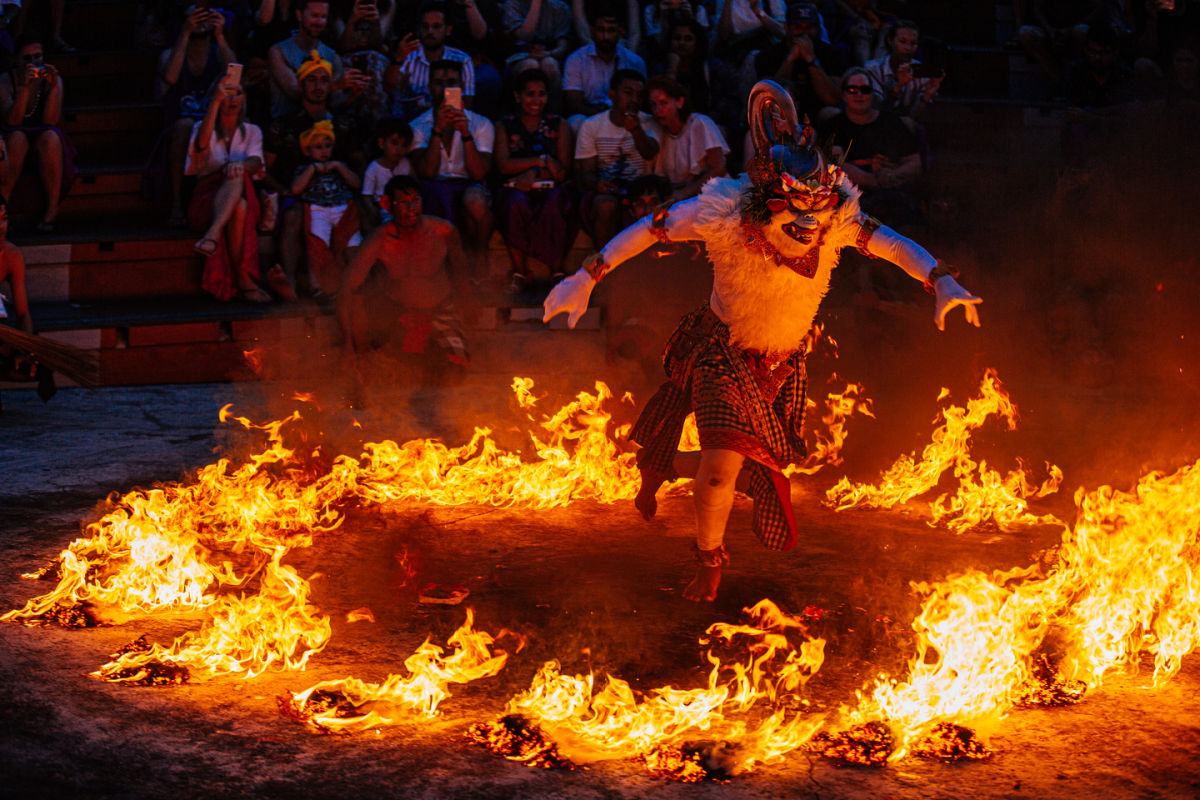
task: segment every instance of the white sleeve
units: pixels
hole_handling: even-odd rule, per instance
[[[471,135],[475,140],[476,148],[480,153],[492,153],[494,146],[494,126],[487,118],[479,115],[472,115],[470,127]]]
[[[262,137],[262,131],[258,126],[251,123],[245,123],[246,136],[244,145],[245,153],[243,160],[254,157],[264,161]]]
[[[615,267],[661,241],[653,231],[653,215],[647,215],[628,227],[608,242],[602,250],[605,263],[611,267]],[[700,239],[695,227],[699,209],[698,198],[692,198],[669,207],[663,227],[669,242],[681,242]]]
[[[382,188],[379,184],[379,168],[376,162],[372,161],[365,173],[361,191],[361,195],[374,197],[381,194]]]
[[[584,91],[582,66],[583,60],[578,51],[567,56],[564,66],[562,87],[564,91]]]
[[[894,263],[915,279],[924,282],[933,268],[937,265],[937,260],[920,245],[886,226],[881,226],[870,235],[866,246],[870,254]]]
[[[575,146],[574,158],[577,159],[589,158],[597,155],[595,139],[595,127],[589,118],[582,123],[577,136]]]

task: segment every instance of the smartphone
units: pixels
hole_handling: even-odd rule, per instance
[[[352,68],[361,72],[366,72],[368,69],[368,60],[366,55],[360,53],[352,56],[350,60]]]
[[[462,87],[446,87],[444,90],[443,101],[445,105],[458,110],[463,110],[462,95]]]
[[[227,66],[224,83],[231,86],[240,86],[242,82],[243,65],[239,63],[229,62]]]

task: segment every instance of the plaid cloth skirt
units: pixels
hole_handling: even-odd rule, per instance
[[[762,355],[730,344],[728,329],[706,304],[685,316],[666,344],[662,361],[668,378],[646,404],[631,433],[631,439],[642,446],[637,458],[641,471],[673,476],[673,463],[687,413],[695,412],[702,449],[724,449],[743,454],[750,480],[747,492],[754,502],[752,528],[762,543],[770,549],[789,550],[797,544],[797,526],[790,498],[790,486],[782,470],[804,458],[803,426],[807,377],[802,351],[781,355]]]

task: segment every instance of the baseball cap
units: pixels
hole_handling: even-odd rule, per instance
[[[790,23],[808,23],[819,24],[819,17],[817,9],[813,4],[806,2],[797,2],[789,5],[786,14],[786,21]]]

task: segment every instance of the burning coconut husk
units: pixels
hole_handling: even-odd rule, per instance
[[[1021,706],[1059,706],[1079,703],[1083,700],[1088,688],[1085,682],[1066,678],[1052,662],[1048,654],[1040,653],[1032,660],[1030,677],[1018,687],[1013,699],[1015,704]]]
[[[914,743],[910,752],[917,757],[947,761],[988,759],[994,754],[979,738],[977,733],[970,728],[950,722],[940,722]]]
[[[887,763],[895,748],[895,739],[891,728],[882,722],[873,721],[848,728],[839,732],[823,732],[815,736],[809,744],[809,748],[833,762],[835,766],[858,766],[881,767]]]
[[[142,654],[151,653],[154,647],[148,640],[145,634],[137,639],[121,647],[110,656],[110,661],[94,675],[108,682],[147,686],[179,685],[189,681],[190,673],[186,667],[161,661],[156,659],[143,660],[139,658]]]
[[[705,741],[673,745],[663,744],[640,756],[636,759],[656,778],[662,778],[677,782],[692,783],[707,781],[726,783],[744,771],[743,766],[746,760],[745,748],[722,741]]]
[[[533,768],[574,770],[576,765],[560,753],[556,742],[546,737],[537,723],[520,714],[507,714],[494,721],[477,723],[468,729],[466,736],[471,743],[482,746],[493,753]]]

